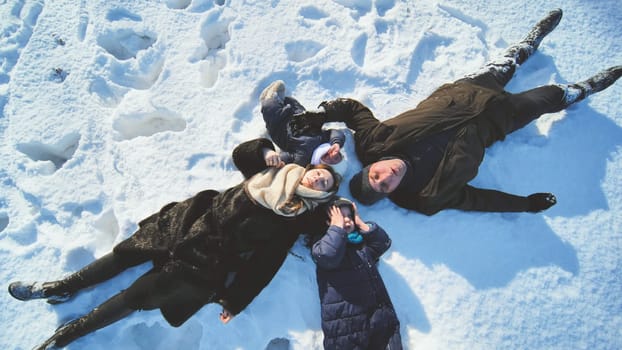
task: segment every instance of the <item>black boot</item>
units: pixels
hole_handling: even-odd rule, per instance
[[[523,63],[536,51],[544,37],[554,30],[562,18],[562,9],[557,9],[552,11],[544,18],[538,22],[520,42],[511,46],[504,52],[502,56],[486,64],[482,70],[466,77],[468,78],[476,78],[481,75],[491,73],[494,77],[497,83],[501,86],[505,86],[513,76],[517,66]]]
[[[558,85],[565,90],[564,101],[566,107],[574,103],[578,102],[595,93],[603,90],[615,83],[622,75],[622,66],[614,66],[600,72],[584,81],[568,85]]]
[[[54,304],[61,303],[67,300],[78,291],[102,282],[111,278],[128,268],[142,263],[142,261],[138,261],[129,262],[118,256],[113,253],[110,253],[94,261],[80,270],[60,280],[52,282],[22,282],[20,281],[11,283],[8,288],[9,293],[15,298],[23,301],[37,299],[47,299],[48,303]]]
[[[557,9],[552,11],[535,25],[526,36],[526,37],[517,44],[509,47],[504,56],[514,58],[515,62],[520,65],[524,62],[536,51],[544,37],[553,31],[559,23],[563,14],[561,9]]]
[[[131,314],[134,310],[126,306],[124,299],[123,291],[94,309],[89,313],[58,328],[52,337],[51,337],[34,350],[47,350],[63,348],[72,342],[85,335],[107,326]]]

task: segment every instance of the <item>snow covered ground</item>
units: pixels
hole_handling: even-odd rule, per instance
[[[349,97],[360,99],[383,120],[412,107],[438,86],[470,73],[522,36],[552,8],[563,7],[565,17],[507,87],[511,91],[520,91],[544,84],[573,82],[587,78],[602,69],[622,63],[622,15],[619,0],[445,0],[441,1],[391,0],[184,0],[138,1],[0,0],[0,280],[5,287],[13,280],[50,280],[66,275],[108,252],[137,228],[137,222],[169,202],[184,199],[206,188],[224,189],[241,181],[229,157],[234,145],[265,134],[258,103],[259,92],[273,80],[284,79],[290,92],[310,109],[326,98]],[[430,217],[400,209],[387,201],[361,209],[363,218],[381,223],[394,240],[380,267],[400,319],[407,349],[621,349],[622,339],[622,81],[564,112],[545,116],[490,149],[473,185],[525,195],[535,192],[554,192],[559,204],[541,214],[467,213],[449,210]],[[306,248],[298,243],[277,276],[246,310],[225,326],[218,322],[219,306],[206,306],[179,329],[170,327],[156,311],[138,312],[124,320],[73,343],[67,349],[263,349],[274,338],[288,338],[293,349],[321,349],[322,335],[313,263]],[[52,306],[42,301],[20,302],[0,292],[0,349],[30,349],[45,340],[64,321],[83,314],[128,285],[149,266],[142,266],[81,294],[68,303]],[[360,169],[348,138],[349,176]],[[348,197],[347,185],[339,192]]]

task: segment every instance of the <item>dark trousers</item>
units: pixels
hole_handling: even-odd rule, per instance
[[[61,280],[51,283],[53,286],[49,288],[48,294],[61,294],[66,293],[73,294],[82,289],[87,288],[105,281],[115,276],[129,268],[142,264],[150,260],[146,258],[137,258],[129,259],[112,252],[94,261],[80,270]]]
[[[511,79],[515,71],[515,64],[510,60],[508,66],[488,65],[488,70],[461,79],[456,82],[467,82],[507,94],[506,104],[487,120],[478,119],[474,120],[480,130],[487,127],[498,132],[482,132],[482,135],[489,135],[483,141],[486,147],[499,140],[503,139],[506,135],[524,127],[532,121],[547,113],[559,112],[568,106],[564,102],[565,91],[561,87],[554,85],[542,86],[519,93],[513,94],[505,91],[504,87]]]
[[[87,314],[59,328],[47,342],[54,342],[57,347],[63,347],[75,340],[98,329],[105,327],[131,314],[135,310],[129,307],[125,299],[126,292],[122,291],[95,308]],[[75,273],[62,280],[48,283],[50,286],[48,294],[59,294],[68,293],[73,294],[80,290],[105,281],[131,267],[136,266],[148,261],[148,259],[127,259],[113,253],[109,253],[93,262]]]

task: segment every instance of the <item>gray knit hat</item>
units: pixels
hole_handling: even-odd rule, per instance
[[[384,193],[376,192],[371,186],[369,182],[369,170],[370,166],[366,166],[362,171],[353,176],[349,183],[350,192],[354,198],[356,198],[360,202],[365,205],[370,205],[388,196],[388,194]]]

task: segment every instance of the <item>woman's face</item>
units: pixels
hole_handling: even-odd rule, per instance
[[[334,179],[332,175],[328,170],[324,169],[311,169],[306,171],[300,183],[304,186],[318,191],[327,192],[333,187],[334,183]]]

